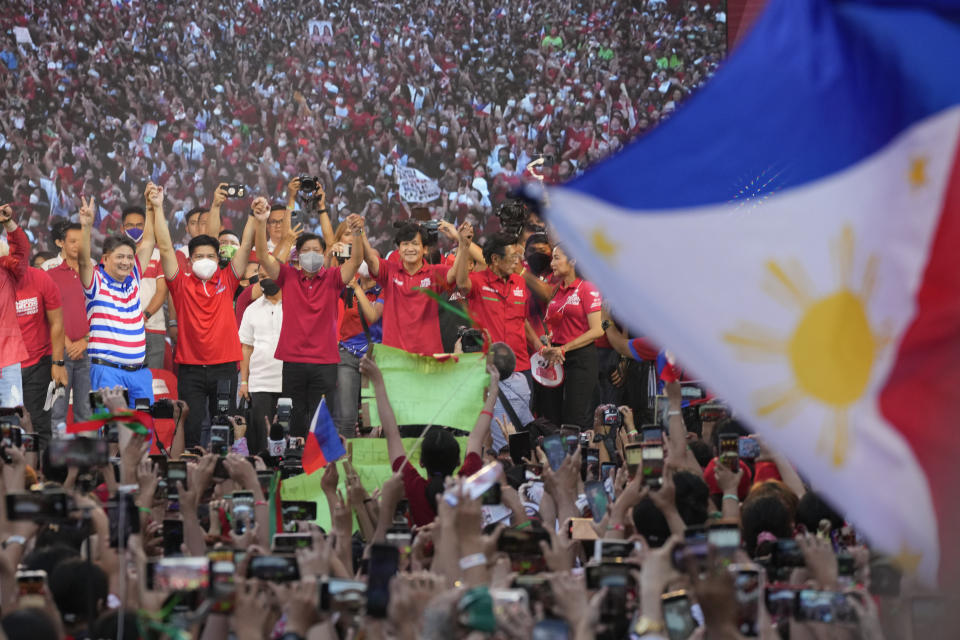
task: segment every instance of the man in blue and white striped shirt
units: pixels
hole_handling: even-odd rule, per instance
[[[146,398],[153,403],[152,374],[145,364],[146,342],[144,319],[140,297],[141,265],[149,261],[154,248],[153,207],[162,202],[163,190],[150,183],[146,188],[147,212],[142,241],[139,246],[124,234],[105,238],[101,262],[95,269],[90,266],[91,230],[94,220],[94,199],[83,200],[79,215],[82,231],[79,265],[79,273],[86,301],[86,311],[90,326],[89,348],[91,389],[119,386],[127,388],[130,407],[137,399]]]

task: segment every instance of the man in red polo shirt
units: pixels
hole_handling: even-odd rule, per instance
[[[190,409],[185,426],[185,447],[200,445],[210,419],[217,415],[218,388],[227,394],[231,413],[235,404],[237,381],[237,364],[242,355],[233,308],[234,292],[246,268],[253,242],[255,222],[248,222],[243,231],[241,245],[227,266],[219,268],[219,242],[213,236],[199,235],[191,239],[188,246],[190,272],[180,268],[170,235],[161,197],[153,206],[154,222],[162,267],[177,315],[179,332],[174,360],[179,364],[178,387],[179,398],[187,403]]]
[[[259,197],[253,204],[256,223],[256,247],[262,270],[281,288],[283,300],[283,320],[275,357],[283,362],[283,396],[291,398],[290,434],[299,437],[306,435],[307,425],[322,397],[326,396],[329,405],[334,402],[337,379],[337,367],[340,361],[337,336],[338,299],[345,284],[352,280],[363,258],[363,222],[360,216],[351,213],[346,222],[353,236],[351,257],[341,266],[323,268],[325,244],[321,237],[311,233],[302,234],[296,241],[300,271],[278,261],[267,249],[266,222],[271,212],[269,202]]]
[[[46,272],[60,291],[63,313],[65,362],[67,377],[67,387],[65,395],[58,397],[51,410],[51,424],[55,425],[66,422],[71,392],[73,396],[73,416],[75,423],[89,420],[91,413],[89,402],[90,380],[90,365],[87,349],[89,323],[86,312],[86,302],[79,274],[79,254],[83,227],[78,223],[66,223],[54,233],[62,238],[55,241],[61,249],[62,262]]]
[[[469,251],[458,252],[454,268],[443,265],[430,265],[425,262],[427,235],[422,226],[414,222],[407,222],[400,227],[395,236],[400,265],[378,257],[364,238],[365,258],[371,275],[383,289],[384,304],[383,317],[383,344],[414,353],[429,355],[443,352],[437,302],[420,289],[424,289],[440,293],[448,290],[454,281],[458,261],[466,261]],[[460,242],[459,232],[449,223],[441,220],[440,229],[455,242]]]
[[[50,410],[43,410],[49,385],[52,379],[59,386],[67,387],[67,377],[64,359],[64,334],[60,292],[46,271],[30,266],[16,285],[16,302],[17,318],[23,338],[28,350],[28,358],[21,362],[24,405],[29,412],[36,432],[49,439],[51,433]]]
[[[470,272],[466,261],[461,261],[456,276],[457,285],[466,297],[471,315],[479,323],[480,328],[489,332],[491,341],[506,343],[513,351],[516,358],[516,366],[513,374],[501,383],[514,411],[521,420],[533,421],[529,410],[530,398],[530,386],[526,376],[530,369],[528,342],[536,344],[539,340],[528,320],[529,292],[522,277],[516,273],[516,267],[521,257],[521,251],[514,237],[501,232],[488,237],[483,249],[483,257],[488,269]],[[498,450],[507,444],[499,430],[494,430],[494,449]],[[461,229],[461,247],[469,251],[470,235]],[[506,411],[499,400],[494,414],[498,417]]]

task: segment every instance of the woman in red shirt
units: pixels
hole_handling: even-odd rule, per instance
[[[562,362],[564,369],[564,382],[553,389],[536,384],[534,391],[534,406],[537,414],[556,424],[576,424],[587,430],[592,427],[592,401],[598,374],[598,356],[594,341],[604,334],[601,325],[601,313],[602,299],[595,285],[577,276],[574,260],[569,259],[562,245],[554,247],[551,265],[552,271],[560,283],[547,308],[545,320],[551,344],[540,352],[549,363]]]

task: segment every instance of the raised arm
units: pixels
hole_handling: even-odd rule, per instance
[[[18,227],[17,223],[13,219],[13,211],[11,206],[7,204],[0,207],[0,223],[7,232],[7,237],[10,260],[4,262],[16,280],[20,280],[25,273],[29,263],[29,242],[24,231]]]
[[[358,281],[353,281],[353,288],[358,307],[362,313],[368,325],[374,324],[381,318],[383,310],[383,302],[372,302],[367,298],[366,293]]]
[[[378,253],[373,249],[365,234],[363,237],[363,252],[364,260],[367,264],[369,273],[372,278],[377,278],[379,274],[379,264],[380,258]]]
[[[162,206],[158,207],[154,205],[154,229],[157,248],[159,249],[162,269],[167,280],[172,280],[176,277],[179,267],[169,230],[168,224]]]
[[[490,431],[490,427],[499,391],[499,371],[492,363],[488,362],[486,368],[490,378],[484,405],[472,431],[469,436],[466,449],[466,455],[473,453],[481,454],[483,445]]]
[[[397,459],[405,455],[404,449],[393,409],[389,401],[382,374],[371,353],[368,352],[361,360],[359,366],[361,373],[367,377],[374,388],[378,413],[381,423],[383,434],[387,441],[388,454],[391,464]]]
[[[351,250],[351,256],[341,267],[341,275],[343,284],[346,285],[350,283],[359,268],[364,256],[364,243],[363,220],[358,214],[351,214],[346,221],[352,233],[353,240]]]
[[[462,262],[466,262],[468,252],[462,250],[463,242],[459,231],[451,223],[444,221],[439,221],[439,231],[447,237],[458,244],[458,249],[453,267],[447,271],[446,279],[448,284],[453,284],[456,280],[456,276],[458,264]]]
[[[162,211],[164,193],[162,188],[155,185],[151,182],[148,182],[145,192],[145,209],[146,213],[143,234],[138,248],[136,253],[142,269],[145,268],[151,259],[156,243],[154,215],[152,211],[159,207]]]
[[[93,281],[93,268],[91,262],[91,231],[94,220],[94,201],[92,196],[88,199],[81,198],[81,206],[78,212],[78,216],[81,226],[81,240],[78,261],[79,272],[81,283],[84,288],[91,288]]]
[[[270,279],[276,279],[280,271],[280,264],[274,256],[268,251],[266,233],[266,220],[270,212],[270,205],[264,198],[259,197],[252,203],[253,215],[256,224],[255,234],[256,250],[260,264]]]
[[[206,226],[204,232],[211,237],[217,238],[222,228],[221,211],[221,207],[226,198],[226,183],[220,183],[214,191],[213,200],[207,217]]]
[[[473,247],[472,240],[473,234],[471,225],[466,222],[462,224],[459,231],[460,239],[454,264],[451,270],[456,280],[456,285],[462,292],[467,293],[471,291],[472,287],[472,283],[469,276],[469,265],[467,256],[471,255],[471,251]]]
[[[260,226],[265,226],[265,222],[261,224],[256,218],[248,217],[247,224],[245,224],[242,234],[240,246],[231,261],[232,267],[237,278],[242,279],[249,261],[250,253],[254,243],[254,236],[256,232],[256,228]]]

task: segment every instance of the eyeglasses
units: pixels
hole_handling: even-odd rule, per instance
[[[267,224],[272,225],[278,225],[282,224],[283,220],[282,218],[280,219],[275,219],[273,220],[269,219],[267,220]]]

